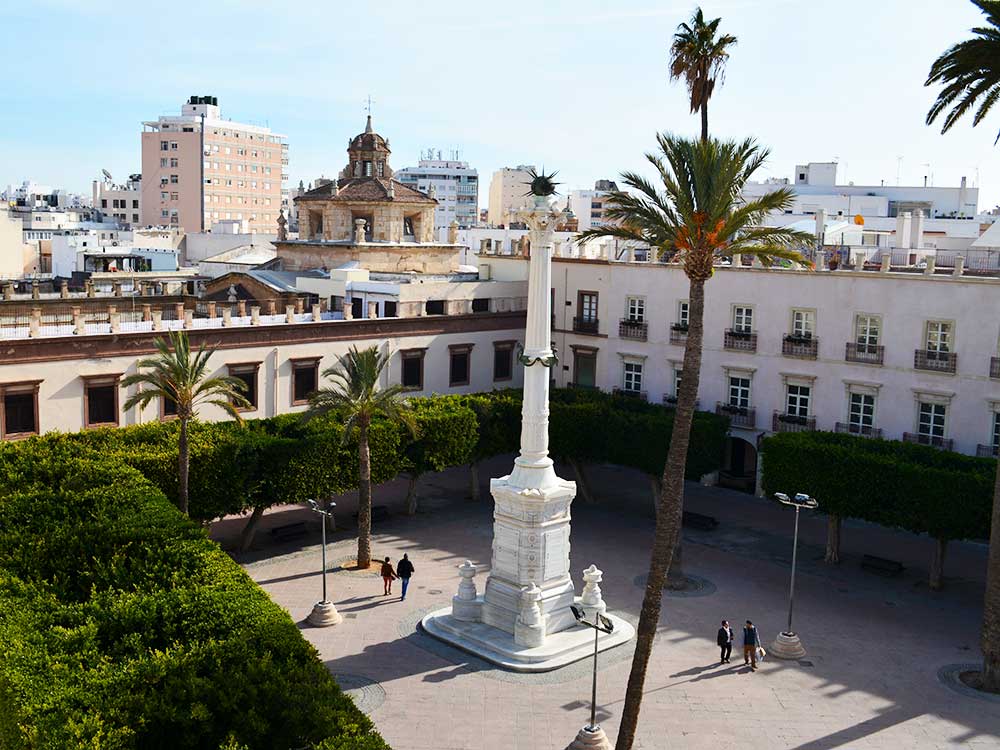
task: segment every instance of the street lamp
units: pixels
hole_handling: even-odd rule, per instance
[[[611,750],[611,745],[603,730],[596,722],[597,664],[598,652],[598,638],[600,633],[611,634],[615,628],[612,621],[599,612],[595,612],[594,622],[590,622],[585,619],[586,613],[582,608],[572,604],[570,608],[578,623],[594,630],[594,646],[591,711],[590,723],[582,728],[574,741],[566,750],[582,750],[586,748],[600,750]]]
[[[312,626],[323,627],[339,624],[343,618],[337,611],[333,603],[327,599],[327,588],[326,575],[327,571],[326,556],[326,532],[327,518],[332,517],[332,510],[322,508],[318,503],[311,499],[307,499],[306,502],[311,510],[321,516],[322,536],[321,552],[322,556],[322,599],[315,604],[307,620]],[[334,507],[335,503],[330,502],[329,506]]]
[[[793,547],[787,625],[786,630],[780,633],[772,644],[771,649],[772,654],[778,658],[791,659],[801,658],[806,653],[797,634],[792,629],[795,577],[797,557],[797,543],[799,523],[799,513],[802,508],[813,509],[818,508],[818,503],[815,499],[804,493],[798,493],[791,499],[787,494],[778,492],[774,495],[778,502],[795,508],[795,516],[793,540]]]

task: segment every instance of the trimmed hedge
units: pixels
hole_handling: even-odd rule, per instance
[[[763,488],[769,496],[775,491],[804,492],[818,499],[821,511],[832,515],[857,518],[918,533],[926,533],[938,540],[986,539],[989,535],[995,460],[976,458],[915,444],[824,432],[779,433],[764,440],[761,451]]]
[[[162,748],[347,748],[388,750],[367,719],[342,692],[289,616],[192,522],[180,516],[157,487],[116,458],[81,455],[81,439],[61,436],[0,448],[0,748],[43,750]]]

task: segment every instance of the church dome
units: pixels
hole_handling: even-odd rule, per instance
[[[352,139],[349,147],[349,151],[379,151],[389,153],[390,151],[387,140],[373,131],[371,115],[368,115],[366,127],[363,133],[359,134]]]

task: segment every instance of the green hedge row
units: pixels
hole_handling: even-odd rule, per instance
[[[807,493],[818,499],[822,511],[845,518],[852,517],[931,536],[938,540],[986,539],[989,535],[995,460],[970,457],[921,445],[824,432],[779,433],[764,440],[761,451],[763,488],[769,495],[777,491]]]
[[[288,615],[193,523],[179,515],[161,491],[117,456],[82,457],[78,437],[42,439],[0,452],[0,747],[15,750],[118,750],[174,748],[304,748],[388,750],[370,722],[341,691]],[[137,429],[121,440],[136,438]],[[153,429],[154,442],[164,439]]]

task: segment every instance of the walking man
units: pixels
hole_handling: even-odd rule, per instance
[[[384,583],[384,595],[391,595],[391,583],[397,577],[392,565],[388,556],[386,556],[381,567],[380,574]]]
[[[410,579],[414,571],[413,563],[408,559],[408,555],[404,553],[403,558],[398,561],[396,568],[396,573],[401,581],[401,601],[405,600]]]
[[[756,628],[750,620],[748,619],[743,630],[743,636],[744,656],[745,664],[751,666],[752,671],[757,671],[757,648],[759,645],[759,636]]]
[[[717,642],[721,650],[720,657],[720,664],[724,664],[729,663],[732,649],[732,645],[734,638],[733,632],[727,620],[723,620],[717,634]]]

